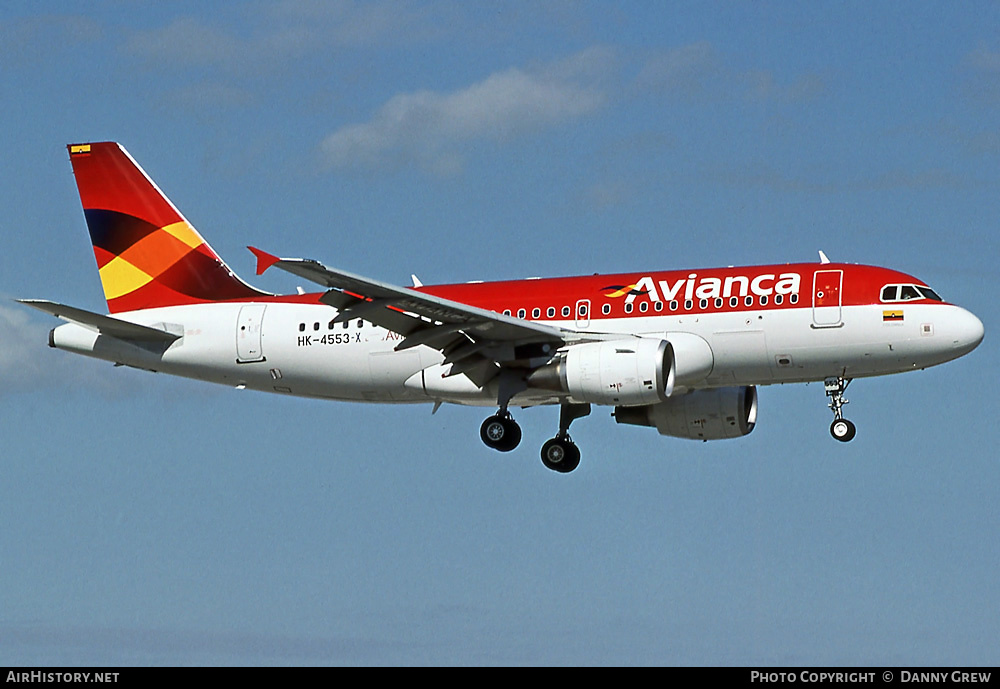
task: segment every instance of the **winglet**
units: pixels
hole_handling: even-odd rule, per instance
[[[821,250],[817,253],[819,253],[820,261],[821,264],[828,264],[831,262],[830,260],[822,250]]]
[[[282,260],[278,257],[270,254],[252,246],[246,247],[257,257],[257,266],[256,271],[257,275],[260,275],[277,262]]]

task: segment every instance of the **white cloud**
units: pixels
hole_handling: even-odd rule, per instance
[[[0,389],[0,398],[11,394],[47,390],[63,390],[76,389],[104,394],[119,395],[126,392],[134,393],[143,389],[143,377],[153,374],[124,368],[114,368],[111,363],[90,359],[48,347],[48,332],[63,321],[38,315],[28,307],[9,301],[9,297],[0,295]]]
[[[27,389],[45,378],[50,380],[51,362],[46,345],[47,329],[30,318],[26,307],[0,304],[0,332],[3,344],[0,348],[0,391],[7,392]]]
[[[731,64],[727,56],[720,54],[710,42],[702,41],[660,52],[648,59],[637,76],[636,83],[640,89],[658,91],[695,101],[712,101],[732,99],[794,101],[807,100],[820,94],[826,88],[823,79],[816,74],[803,74],[790,83],[784,83],[768,70],[738,67]]]
[[[395,96],[385,103],[368,122],[341,127],[320,144],[326,161],[334,167],[380,168],[411,164],[440,173],[455,172],[461,165],[463,143],[479,139],[500,141],[565,122],[592,112],[603,104],[605,96],[599,85],[603,61],[609,57],[606,51],[594,49],[537,70],[510,69],[495,73],[465,88],[446,93],[425,90]]]

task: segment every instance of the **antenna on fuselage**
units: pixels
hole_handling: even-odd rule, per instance
[[[819,250],[820,263],[823,264],[828,264],[832,262],[830,260],[822,250]]]

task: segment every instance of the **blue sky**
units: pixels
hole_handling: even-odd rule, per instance
[[[988,374],[1000,364],[993,341],[1000,186],[1000,7],[995,3],[310,2],[154,3],[98,2],[5,3],[0,11],[0,92],[4,150],[0,176],[0,439],[0,664],[485,664],[996,665],[1000,627],[997,399]],[[262,288],[290,292],[297,284],[284,273],[255,278],[248,244],[405,284],[412,273],[434,282],[814,260],[821,248],[835,260],[883,265],[916,275],[984,320],[987,340],[968,357],[932,370],[853,383],[846,411],[860,429],[848,446],[832,441],[822,384],[761,388],[758,428],[741,440],[701,444],[617,425],[603,409],[572,426],[584,462],[564,477],[542,468],[536,449],[557,428],[554,408],[519,412],[526,440],[510,455],[493,454],[477,438],[483,409],[354,405],[279,398],[120,369],[46,348],[51,320],[9,301],[17,297],[47,298],[94,310],[105,308],[64,145],[109,138],[122,142],[233,268]]]

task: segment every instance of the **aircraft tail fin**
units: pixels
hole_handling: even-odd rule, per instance
[[[243,282],[223,261],[120,144],[113,142],[70,144],[68,148],[110,313],[169,306],[227,300],[251,299],[268,295]]]

